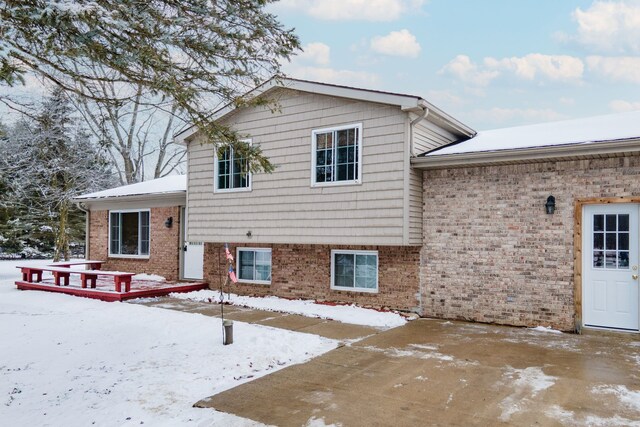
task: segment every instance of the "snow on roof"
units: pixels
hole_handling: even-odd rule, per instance
[[[176,193],[186,192],[186,175],[171,175],[165,177],[139,183],[122,186],[110,189],[78,196],[73,199],[77,200],[97,199],[146,195],[152,195]]]
[[[523,149],[528,148],[547,147],[631,139],[640,137],[640,111],[630,112],[531,125],[507,128],[478,132],[476,136],[461,143],[453,144],[429,153],[425,156],[435,156]]]

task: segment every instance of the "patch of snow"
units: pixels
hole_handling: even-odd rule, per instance
[[[432,359],[447,362],[452,362],[455,360],[453,356],[443,354],[436,351],[423,351],[416,349],[400,349],[393,347],[386,349],[370,346],[364,347],[364,349],[371,351],[384,353],[389,356],[398,358],[411,357],[425,360]]]
[[[162,276],[149,274],[140,273],[142,274],[137,274],[132,277],[132,279],[137,280],[145,280],[149,281],[162,282],[166,281],[166,278]]]
[[[434,345],[418,344],[410,344],[410,347],[417,348],[415,349],[425,350],[436,351],[438,350],[438,346]]]
[[[376,310],[362,308],[355,305],[335,305],[319,304],[312,300],[292,300],[270,296],[266,297],[250,297],[231,294],[229,299],[225,293],[224,301],[234,305],[269,311],[282,312],[303,315],[303,316],[329,319],[351,324],[370,326],[384,329],[388,329],[404,325],[407,321],[401,315],[391,312],[381,312]],[[206,290],[194,291],[196,292],[170,294],[171,297],[196,301],[215,302],[219,301],[219,291]]]
[[[311,417],[307,422],[304,427],[341,427],[342,425],[341,423],[333,424],[326,424],[324,418],[319,418]]]
[[[428,379],[427,377],[419,376],[415,377],[416,380],[423,381],[427,381]]]
[[[624,418],[618,415],[608,418],[599,417],[591,414],[586,416],[580,417],[574,412],[563,408],[557,405],[553,405],[545,413],[546,416],[556,421],[559,421],[562,425],[573,426],[585,426],[600,427],[619,426],[640,427],[640,421],[635,421]]]
[[[234,321],[234,344],[222,346],[222,328],[220,319],[196,314],[165,310],[135,304],[109,303],[64,295],[33,291],[19,291],[15,288],[16,264],[1,262],[0,269],[0,334],[7,345],[0,346],[0,417],[3,425],[142,425],[259,425],[251,421],[213,410],[192,408],[196,401],[293,364],[304,362],[337,346],[337,341],[312,335]],[[9,279],[3,275],[8,272],[12,273]]]
[[[556,383],[557,377],[547,375],[538,367],[530,367],[523,369],[515,369],[511,367],[507,367],[504,377],[506,383],[514,388],[514,392],[503,400],[500,404],[502,412],[499,418],[504,422],[509,421],[512,415],[518,412],[525,410],[528,404],[542,391],[547,389]]]
[[[596,142],[620,140],[640,137],[640,111],[629,112],[577,119],[498,129],[478,132],[476,136],[466,141],[448,146],[427,154],[428,158],[444,155],[497,151],[540,147],[546,147],[576,144],[588,144]]]
[[[106,190],[80,195],[73,199],[76,200],[99,199],[156,194],[179,193],[186,193],[186,175],[171,175],[165,177],[128,185],[118,187]]]
[[[616,385],[614,386],[598,386],[593,388],[592,390],[594,393],[605,394],[611,394],[615,395],[619,402],[631,409],[640,412],[640,391],[629,390],[626,386],[622,385]]]
[[[562,334],[562,332],[558,330],[556,330],[550,327],[538,326],[537,326],[533,328],[528,328],[529,330],[534,331],[548,333],[558,334]]]

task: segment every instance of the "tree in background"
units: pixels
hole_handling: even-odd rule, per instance
[[[0,164],[10,195],[8,205],[18,214],[13,225],[18,234],[22,229],[26,237],[37,240],[26,244],[35,244],[46,249],[47,243],[52,244],[54,260],[69,259],[69,239],[74,224],[76,229],[81,222],[82,213],[70,201],[75,195],[108,187],[113,181],[108,160],[92,141],[88,132],[78,125],[72,114],[74,110],[63,89],[56,89],[45,99],[35,120],[24,118],[10,129],[0,149]],[[48,234],[53,240],[46,243],[39,234]]]
[[[122,0],[30,1],[0,0],[0,81],[11,86],[20,82],[26,72],[32,72],[70,93],[115,106],[135,98],[137,91],[127,90],[101,94],[100,87],[103,83],[125,84],[133,88],[142,87],[145,93],[163,98],[200,130],[207,141],[217,145],[228,144],[247,161],[252,172],[273,170],[273,165],[263,155],[258,145],[241,144],[240,136],[227,126],[216,122],[209,112],[216,106],[229,103],[239,105],[270,103],[264,99],[243,97],[248,89],[259,85],[272,76],[279,76],[281,63],[299,48],[299,41],[292,31],[282,27],[275,17],[263,9],[274,0]],[[102,71],[97,76],[90,71],[96,67]]]
[[[107,151],[123,185],[144,181],[150,172],[153,179],[169,175],[180,169],[182,162],[186,155],[185,148],[174,143],[173,136],[178,127],[183,127],[185,122],[178,114],[176,104],[169,105],[159,97],[148,94],[141,85],[133,88],[111,82],[105,82],[91,89],[79,85],[78,91],[87,92],[86,96],[73,96],[72,100],[94,136]],[[114,104],[100,101],[99,98],[104,98],[119,90],[135,90],[135,96],[123,102]]]

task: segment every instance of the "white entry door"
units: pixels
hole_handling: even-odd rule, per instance
[[[584,207],[583,218],[583,321],[586,326],[593,326],[637,331],[640,325],[639,312],[640,301],[638,275],[639,255],[638,222],[639,204],[611,204],[609,205],[588,205]]]
[[[182,232],[183,240],[183,244],[182,248],[183,252],[183,274],[184,279],[203,280],[203,266],[204,244],[201,242],[193,242],[187,240],[188,222],[186,213],[186,209],[182,208],[183,228]]]

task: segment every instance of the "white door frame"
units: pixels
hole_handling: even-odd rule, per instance
[[[181,279],[188,280],[203,280],[202,268],[204,259],[199,260],[201,264],[200,268],[200,272],[195,276],[199,277],[186,277],[185,273],[186,269],[185,267],[187,260],[187,255],[186,253],[189,246],[193,250],[194,248],[187,239],[188,229],[188,221],[186,207],[181,207],[180,213],[181,217],[180,248],[180,275]],[[202,252],[202,257],[204,248],[203,246],[197,249]],[[202,242],[200,245],[204,245]]]
[[[575,215],[575,228],[576,234],[574,243],[575,255],[574,277],[577,326],[593,327],[634,332],[638,332],[640,328],[640,297],[638,275],[638,268],[640,261],[640,198],[626,199],[596,199],[577,201]],[[629,235],[630,247],[628,268],[609,268],[605,266],[593,268],[594,257],[593,238],[593,215],[610,214],[630,214]],[[629,315],[624,315],[625,310],[616,311],[615,306],[624,308],[624,301],[630,301]],[[604,299],[606,305],[599,310],[593,307]],[[613,297],[621,295],[625,297],[616,303]],[[601,283],[600,288],[594,288],[594,280]],[[596,291],[602,292],[600,296],[595,296]]]

